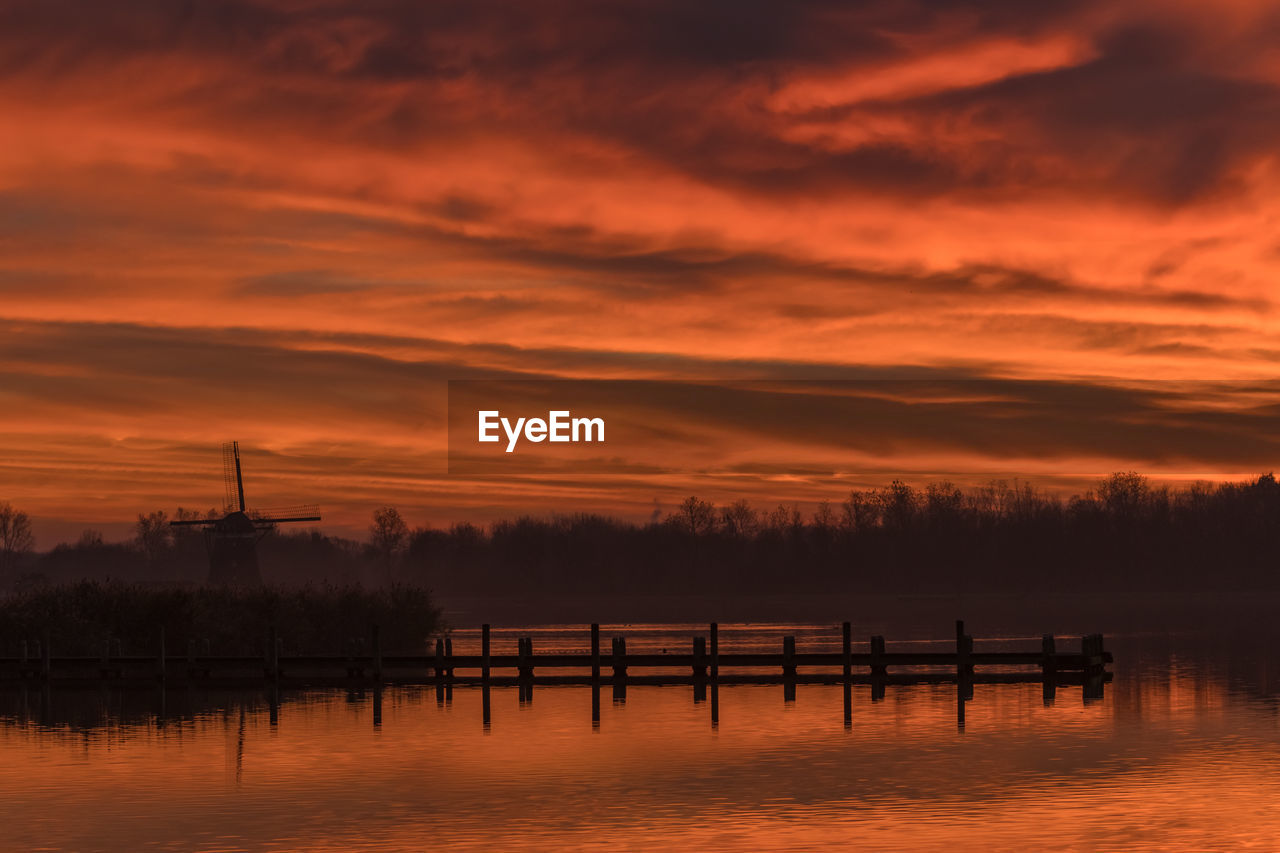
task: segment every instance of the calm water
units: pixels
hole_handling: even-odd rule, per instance
[[[842,687],[799,685],[794,703],[784,701],[783,686],[719,688],[717,725],[708,702],[694,702],[693,687],[630,687],[621,703],[602,690],[598,725],[592,725],[592,691],[579,687],[540,687],[524,702],[514,688],[492,689],[489,726],[483,724],[481,689],[457,687],[445,701],[431,688],[386,689],[375,726],[375,696],[333,691],[286,694],[273,725],[264,694],[171,690],[162,701],[158,691],[0,693],[0,844],[6,850],[284,850],[561,849],[1170,850],[1280,850],[1280,723],[1271,655],[1274,634],[1252,639],[1238,632],[1109,635],[1117,676],[1100,700],[1083,701],[1081,688],[1063,687],[1046,707],[1039,684],[978,686],[959,728],[954,687],[892,687],[875,703],[867,686],[854,687],[852,725],[844,724]],[[782,634],[797,633],[802,651],[838,643],[838,629],[825,626],[740,626],[723,628],[723,648],[778,648]],[[685,649],[694,627],[632,626],[628,650]],[[496,648],[514,647],[515,633],[531,633],[537,649],[586,647],[582,631],[550,628],[500,635]],[[1010,636],[981,646],[1036,647],[1039,638]],[[459,633],[454,645],[464,652],[475,637]]]

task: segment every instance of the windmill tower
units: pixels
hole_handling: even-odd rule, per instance
[[[277,524],[320,520],[318,505],[309,505],[261,510],[246,510],[238,441],[223,444],[223,469],[226,494],[223,518],[171,521],[172,526],[199,526],[203,528],[210,562],[209,582],[213,583],[246,585],[261,583],[256,550],[257,541]]]

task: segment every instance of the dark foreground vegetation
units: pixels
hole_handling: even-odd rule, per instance
[[[439,628],[439,613],[425,589],[397,584],[378,589],[349,586],[313,585],[290,588],[263,586],[252,588],[212,587],[177,588],[114,582],[84,581],[72,583],[35,586],[0,598],[0,648],[10,650],[49,631],[51,646],[60,655],[99,655],[109,641],[124,654],[155,654],[162,625],[168,654],[186,655],[189,641],[220,655],[262,655],[267,628],[274,624],[287,653],[340,654],[351,638],[369,638],[371,625],[378,624],[383,648],[389,652],[424,653],[430,636]]]
[[[377,511],[366,543],[311,532],[267,534],[258,547],[263,576],[271,583],[404,584],[429,587],[440,596],[559,596],[605,594],[688,594],[1064,592],[1205,592],[1280,589],[1280,485],[1270,473],[1246,482],[1196,484],[1183,488],[1157,487],[1138,474],[1118,472],[1085,494],[1065,498],[1022,484],[997,483],[964,490],[943,482],[917,489],[897,481],[884,488],[855,491],[839,501],[804,510],[786,505],[763,511],[742,502],[718,505],[692,497],[664,518],[642,525],[594,515],[515,519],[481,527],[469,524],[411,529],[392,507]],[[162,512],[140,517],[136,540],[109,545],[89,532],[79,543],[9,561],[9,584],[18,588],[85,577],[123,577],[189,585],[204,580],[208,565],[203,539],[190,528],[170,528]],[[207,592],[184,594],[214,598],[225,593]]]

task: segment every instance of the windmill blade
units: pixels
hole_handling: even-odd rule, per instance
[[[171,526],[208,526],[216,523],[216,519],[192,519],[190,520],[174,520],[167,522]]]
[[[238,445],[238,441],[233,441],[232,445],[235,464],[235,470],[238,501],[238,508],[240,512],[245,512],[246,508],[243,485],[240,459]]]
[[[318,505],[297,505],[293,506],[259,509],[253,510],[249,514],[255,522],[283,523],[321,520],[320,511]]]
[[[222,444],[223,460],[224,490],[224,511],[231,512],[237,508],[237,489],[238,447],[235,442],[226,442]]]

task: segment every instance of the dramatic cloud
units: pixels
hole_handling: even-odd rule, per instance
[[[1002,441],[1010,412],[992,413],[967,452],[1076,481],[1104,462],[1210,476],[1270,467],[1272,449],[1253,414],[1217,422],[1210,399],[1163,434],[1157,417],[1127,421],[1147,396],[1105,396],[1137,379],[1247,381],[1273,377],[1280,346],[1275,320],[1280,253],[1276,139],[1280,137],[1280,17],[1272,4],[939,2],[653,3],[159,2],[88,3],[53,0],[4,8],[0,17],[0,434],[0,497],[67,524],[125,522],[138,510],[201,500],[189,490],[221,438],[240,438],[263,454],[280,498],[321,500],[336,523],[356,526],[374,504],[396,502],[436,521],[524,508],[599,508],[647,515],[654,500],[702,488],[708,495],[807,500],[843,483],[823,434],[770,434],[767,453],[737,461],[737,474],[641,459],[626,477],[462,480],[443,475],[444,380],[485,376],[676,379],[1017,378],[1097,391],[1106,402],[1095,422],[1124,424],[1089,462],[1065,421],[1018,412],[1018,455]],[[865,472],[949,473],[944,460],[906,454],[861,460]],[[718,429],[715,411],[687,412],[680,436]],[[926,432],[901,410],[875,415]]]

